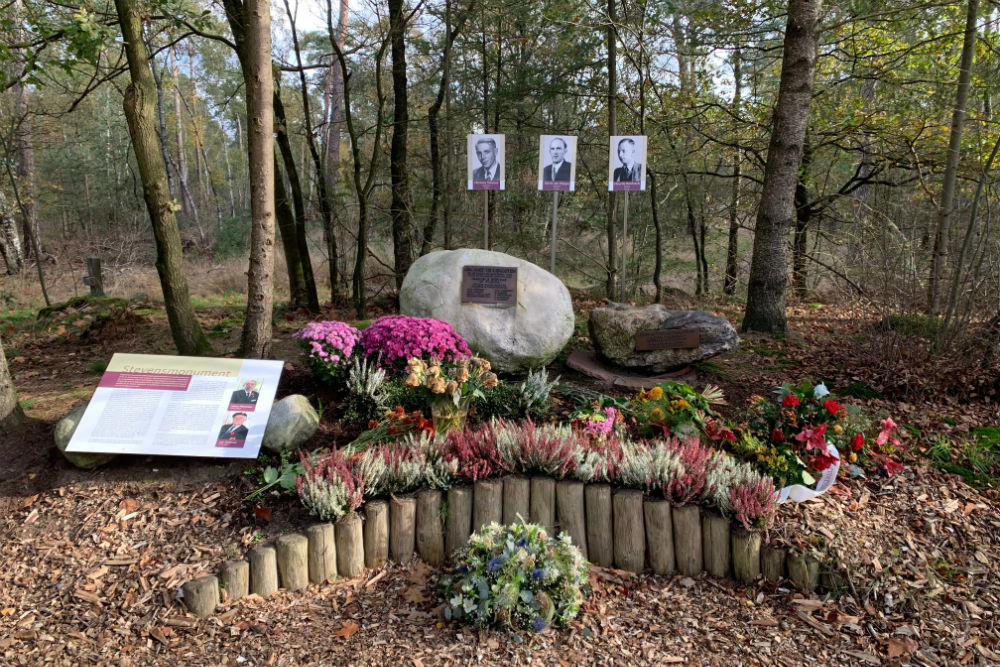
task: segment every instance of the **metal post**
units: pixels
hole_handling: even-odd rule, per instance
[[[557,215],[559,195],[559,190],[553,192],[552,218],[551,239],[551,261],[550,272],[555,276],[556,268],[556,260],[557,228]]]
[[[489,250],[489,190],[484,190],[484,227],[483,231],[484,235],[484,242],[483,246],[485,250]]]
[[[627,251],[628,227],[629,197],[629,191],[624,191],[623,212],[623,227],[621,243],[620,283],[620,301],[624,303],[626,299],[627,263],[626,255]]]

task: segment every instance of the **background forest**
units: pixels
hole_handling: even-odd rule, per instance
[[[465,135],[476,131],[507,134],[507,190],[489,197],[489,247],[548,265],[552,195],[536,191],[538,134],[561,133],[579,135],[577,191],[560,198],[557,273],[570,286],[642,302],[660,300],[667,290],[745,298],[752,259],[763,277],[749,301],[771,298],[770,316],[748,320],[750,329],[782,331],[785,281],[800,298],[857,297],[880,314],[932,328],[936,353],[973,349],[988,369],[1000,326],[996,160],[1000,139],[991,99],[998,82],[996,4],[839,1],[666,3],[560,0],[538,4],[483,0],[265,2],[173,0],[59,3],[42,0],[6,0],[0,9],[1,246],[7,272],[34,276],[33,257],[45,257],[37,272],[82,278],[84,257],[101,257],[115,291],[128,297],[139,283],[130,270],[156,261],[163,282],[185,276],[180,263],[162,249],[170,244],[150,210],[175,218],[187,271],[216,266],[215,280],[194,279],[191,289],[243,290],[250,256],[250,310],[271,290],[250,250],[265,247],[266,217],[254,217],[254,197],[271,187],[282,257],[273,280],[280,296],[313,311],[326,300],[354,305],[362,318],[371,297],[395,289],[415,257],[430,250],[483,245],[483,194],[465,191]],[[648,191],[631,197],[627,235],[621,236],[622,198],[607,193],[607,136],[632,133],[649,135]],[[797,87],[779,102],[783,57],[794,66],[797,38],[808,62]],[[166,166],[164,192],[147,208],[155,180],[139,164],[152,156]],[[128,92],[151,114],[131,129],[122,105]],[[782,102],[804,132],[772,132]],[[273,111],[274,149],[254,149],[254,130],[270,125]],[[274,93],[256,84],[270,62]],[[136,145],[147,131],[146,154]],[[6,291],[7,300],[33,298]],[[761,243],[761,219],[770,231]]]

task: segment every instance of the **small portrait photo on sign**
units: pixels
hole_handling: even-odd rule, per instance
[[[228,419],[226,423],[220,428],[216,444],[217,447],[243,447],[249,433],[249,429],[245,425],[248,417],[247,413],[241,411],[233,413]]]
[[[575,177],[577,137],[562,135],[541,135],[538,168],[538,189],[542,191],[575,191]]]
[[[645,168],[647,153],[647,136],[633,135],[627,136],[619,135],[610,137],[609,152],[609,191],[644,191],[646,187],[646,175]]]
[[[232,392],[228,409],[230,411],[240,411],[253,412],[260,397],[260,392],[262,384],[259,379],[251,378],[240,378],[238,388]]]
[[[505,155],[505,135],[499,134],[473,134],[467,136],[467,182],[469,190],[505,190],[505,175],[504,171]]]

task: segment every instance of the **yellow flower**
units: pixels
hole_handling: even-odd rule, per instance
[[[852,452],[849,456],[849,459],[851,463],[855,463],[856,462],[858,458],[856,453]]]
[[[650,421],[656,423],[662,422],[665,416],[663,411],[659,408],[654,408],[650,413]]]
[[[840,424],[836,424],[833,428],[834,432],[837,434],[842,434],[844,430],[842,426]]]
[[[659,400],[663,395],[663,389],[658,386],[654,386],[649,392],[649,397],[653,400]]]
[[[687,401],[683,399],[679,399],[672,402],[672,407],[678,410],[686,409],[690,406]]]
[[[411,372],[407,377],[404,383],[408,387],[415,387],[420,386],[421,382],[418,376],[415,372]]]

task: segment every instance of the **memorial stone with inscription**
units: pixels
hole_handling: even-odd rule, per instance
[[[400,294],[400,311],[406,315],[433,318],[449,322],[476,352],[488,358],[496,369],[511,372],[544,366],[556,358],[574,331],[574,316],[569,291],[557,277],[530,262],[502,253],[475,249],[431,252],[415,261],[404,280]]]
[[[637,307],[619,303],[613,303],[591,311],[589,323],[591,337],[599,354],[613,363],[623,367],[658,373],[676,369],[717,355],[735,348],[739,342],[738,334],[728,320],[700,311],[671,311],[659,304]]]

